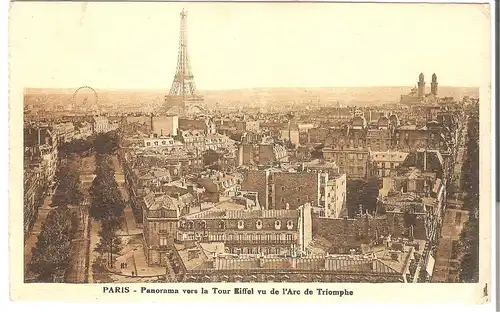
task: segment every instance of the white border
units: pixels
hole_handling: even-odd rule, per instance
[[[6,305],[1,305],[7,307],[6,311],[15,310],[33,309],[37,311],[67,311],[68,309],[78,310],[97,309],[98,311],[106,309],[119,309],[122,311],[130,311],[138,309],[158,309],[158,306],[153,306],[147,303],[142,303],[136,306],[129,303],[116,303],[111,306],[105,306],[102,304],[92,304],[88,306],[79,304],[70,306],[60,303],[13,303],[7,298],[8,301]],[[233,308],[242,309],[250,306],[249,305],[241,306],[240,305],[232,307],[233,303],[215,303],[214,305],[206,303],[202,305],[196,304],[192,307],[186,307],[186,303],[171,303],[169,309],[181,308],[182,310],[194,308],[198,308],[206,309],[210,307],[219,309]],[[495,63],[494,34],[495,16],[494,1],[469,1],[457,0],[449,2],[460,3],[489,3],[492,7],[491,13],[492,23],[492,45],[491,62],[493,70],[497,66]],[[496,91],[493,86],[496,86],[495,77],[495,71],[492,70],[491,75],[492,88],[491,99],[492,114],[491,115],[491,123],[492,131],[495,131],[496,118],[496,110],[494,100],[496,95]],[[493,294],[491,303],[486,305],[473,307],[455,306],[449,306],[456,311],[469,311],[472,309],[489,309],[494,308],[495,296]],[[6,193],[0,197],[5,203],[4,207],[9,207],[6,191],[8,188],[8,175],[2,174],[1,181],[6,185],[0,189]],[[496,218],[496,205],[492,209],[492,246],[496,246],[496,237],[495,232],[496,226],[495,222]],[[493,174],[491,180],[492,194],[491,192],[492,204],[496,202],[495,194],[496,188],[496,180]],[[0,137],[0,143],[5,143],[6,147],[4,150],[8,150],[8,128],[7,127]],[[376,305],[366,305],[362,304],[358,306],[362,309],[378,310],[380,308],[386,310],[388,307]],[[428,306],[413,306],[397,307],[393,307],[410,311],[424,309]],[[276,303],[262,303],[250,308],[254,309],[260,307],[271,310]],[[5,217],[1,219],[5,224],[3,233],[5,238],[1,243],[7,243],[7,236],[8,218]],[[5,277],[9,276],[9,264],[4,262],[1,267],[4,271],[1,276]],[[6,74],[5,76],[6,82],[1,90],[6,95],[3,99],[7,99],[8,89],[8,79]],[[493,173],[495,168],[496,151],[493,147],[492,155],[495,156],[491,158],[492,162],[491,167]],[[307,306],[300,306],[303,304],[295,304],[289,308],[301,308],[312,309],[311,303],[307,303]],[[9,285],[7,277],[3,279],[5,288],[3,294],[8,294]],[[9,165],[9,160],[6,154],[2,164],[8,168],[4,172],[8,172]],[[389,1],[372,1],[375,2],[402,2],[417,3],[422,1],[409,0],[405,1]],[[6,111],[4,114],[0,114],[4,119],[2,124],[7,126],[8,115]],[[3,19],[5,13],[5,22],[7,22],[7,14],[8,10],[0,10]],[[8,50],[0,50],[5,54],[2,54],[4,60],[7,60]],[[7,38],[7,26],[2,31],[3,38]],[[490,292],[495,295],[496,289],[495,285],[491,285]],[[492,284],[496,284],[496,276],[492,273]],[[430,3],[442,3],[446,1],[424,1]],[[6,70],[8,73],[7,62],[3,62],[2,64]],[[495,272],[494,265],[494,261],[492,261],[491,273]],[[284,308],[282,303],[275,308],[281,309]],[[340,1],[320,1],[319,2],[342,2]],[[7,102],[2,106],[8,109]],[[367,2],[365,1],[348,1],[351,2]],[[492,256],[496,254],[492,248]],[[447,309],[443,306],[438,309]],[[5,40],[3,42],[7,43],[9,41]],[[9,210],[4,208],[4,212]],[[4,260],[9,259],[6,256]],[[386,296],[389,294],[380,294]],[[255,1],[258,2],[266,2],[264,1]],[[417,292],[414,296],[418,296]],[[7,244],[5,250],[7,250]]]

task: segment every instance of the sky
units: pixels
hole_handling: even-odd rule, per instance
[[[190,60],[198,90],[212,90],[266,87],[414,86],[420,72],[424,73],[428,83],[433,73],[437,74],[440,85],[474,87],[482,85],[489,79],[490,39],[490,19],[487,5],[453,4],[384,4],[304,3],[300,4],[216,3],[17,3],[11,4],[9,45],[11,82],[26,88],[75,88],[86,85],[96,88],[131,89],[170,89],[175,72],[177,60],[180,17],[179,13],[184,7],[188,12],[188,45]]]

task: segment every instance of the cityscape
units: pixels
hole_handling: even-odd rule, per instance
[[[240,90],[200,91],[195,84],[197,75],[190,62],[203,52],[191,49],[187,39],[188,12],[183,9],[179,15],[180,28],[177,47],[177,64],[170,87],[163,90],[114,90],[85,85],[71,89],[25,88],[24,96],[24,283],[167,283],[262,282],[431,283],[477,282],[479,278],[479,89],[475,87],[451,87],[439,79],[440,72],[415,72],[415,85],[388,87],[249,88]]]

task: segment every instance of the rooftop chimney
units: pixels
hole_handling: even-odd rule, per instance
[[[427,149],[425,149],[423,153],[423,171],[426,172],[427,166]]]

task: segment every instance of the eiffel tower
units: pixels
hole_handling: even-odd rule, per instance
[[[166,113],[181,115],[199,114],[205,111],[204,106],[204,99],[202,95],[197,94],[196,86],[194,80],[194,76],[191,69],[188,53],[187,36],[187,12],[183,9],[180,15],[181,19],[180,28],[179,47],[176,73],[168,95],[165,96],[165,100],[164,109]]]

